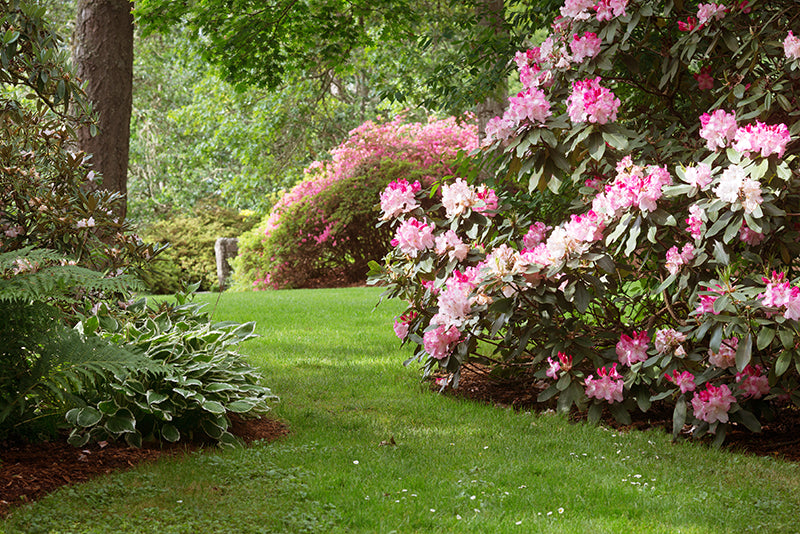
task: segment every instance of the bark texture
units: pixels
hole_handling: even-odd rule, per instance
[[[102,174],[103,180],[98,187],[126,195],[132,97],[133,59],[133,43],[134,29],[132,11],[133,3],[129,0],[79,0],[73,47],[74,58],[78,77],[87,83],[86,90],[88,98],[98,116],[98,133],[93,137],[87,127],[78,133],[78,148],[92,155],[92,164],[95,171]],[[118,215],[123,219],[126,214],[126,202],[121,202]]]

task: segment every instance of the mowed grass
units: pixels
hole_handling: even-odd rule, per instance
[[[391,318],[402,310],[399,302],[388,301],[373,310],[381,291],[374,288],[243,293],[199,296],[215,308],[215,320],[256,321],[261,337],[239,347],[264,374],[266,383],[282,398],[272,412],[291,427],[290,437],[234,451],[207,450],[181,459],[169,459],[59,491],[39,502],[17,510],[0,525],[1,532],[283,533],[318,532],[350,533],[467,532],[492,533],[725,533],[730,532],[795,533],[800,531],[800,466],[779,460],[740,455],[688,443],[674,444],[661,432],[620,433],[600,427],[570,423],[560,416],[524,413],[440,396],[421,383],[418,366],[402,367],[410,348],[401,348],[391,329]]]

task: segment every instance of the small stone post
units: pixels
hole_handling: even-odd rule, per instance
[[[232,269],[229,263],[229,259],[235,258],[238,253],[238,239],[234,238],[218,238],[215,243],[215,253],[218,279],[219,283],[220,291],[226,289],[228,280],[231,274]]]

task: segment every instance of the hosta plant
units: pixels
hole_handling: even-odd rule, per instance
[[[409,308],[394,324],[399,337],[414,344],[427,372],[444,367],[455,386],[462,363],[475,359],[497,369],[532,373],[545,385],[537,398],[565,411],[577,407],[596,421],[605,407],[625,423],[633,411],[646,411],[659,402],[672,408],[676,437],[688,424],[696,437],[712,432],[720,443],[731,424],[759,431],[760,423],[788,401],[800,405],[800,351],[798,345],[800,306],[798,207],[800,189],[797,168],[800,80],[800,21],[794,1],[734,1],[714,3],[642,0],[566,1],[546,40],[515,57],[522,90],[509,99],[507,111],[489,124],[483,153],[501,158],[502,170],[482,185],[472,180],[450,181],[437,190],[408,190],[383,206],[384,217],[393,221],[395,248],[372,271],[373,280],[389,284],[387,295],[407,299]],[[571,196],[571,211],[562,222],[549,224],[533,219],[527,206],[544,190]],[[487,184],[497,192],[497,209],[486,208]],[[420,201],[433,195],[439,203],[425,210]]]

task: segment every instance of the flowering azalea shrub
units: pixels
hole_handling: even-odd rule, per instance
[[[375,200],[390,182],[395,184],[382,195],[381,203],[396,214],[409,207],[405,202],[417,203],[414,196],[424,185],[429,186],[437,179],[453,173],[459,151],[473,149],[477,145],[475,126],[460,124],[453,118],[422,123],[405,122],[401,117],[382,124],[367,122],[351,132],[347,140],[331,151],[331,160],[313,163],[305,172],[305,179],[284,195],[261,224],[240,239],[238,256],[233,264],[238,286],[247,285],[256,289],[309,287],[326,284],[333,280],[346,284],[365,280],[369,261],[382,257],[389,249],[390,231],[387,226],[376,228],[374,222],[379,213]]]
[[[473,179],[457,180],[458,189],[442,187],[434,193],[438,203],[426,209],[413,200],[429,198],[433,189],[425,187],[384,215],[395,227],[394,248],[371,271],[372,280],[388,284],[387,295],[407,300],[408,308],[394,323],[398,337],[417,346],[415,354],[427,373],[442,367],[455,388],[462,363],[470,360],[531,373],[543,382],[538,401],[553,402],[564,412],[576,407],[597,421],[604,407],[625,423],[633,410],[648,411],[655,402],[673,406],[675,437],[689,423],[697,437],[712,432],[720,443],[731,423],[755,430],[789,400],[800,406],[798,331],[800,316],[800,274],[794,260],[800,254],[797,168],[800,77],[800,24],[791,1],[661,2],[650,0],[566,0],[545,41],[515,56],[523,91],[510,98],[505,113],[489,122],[483,152],[502,159],[501,171],[481,185]],[[545,190],[571,195],[571,213],[559,224],[534,220],[527,207]]]

